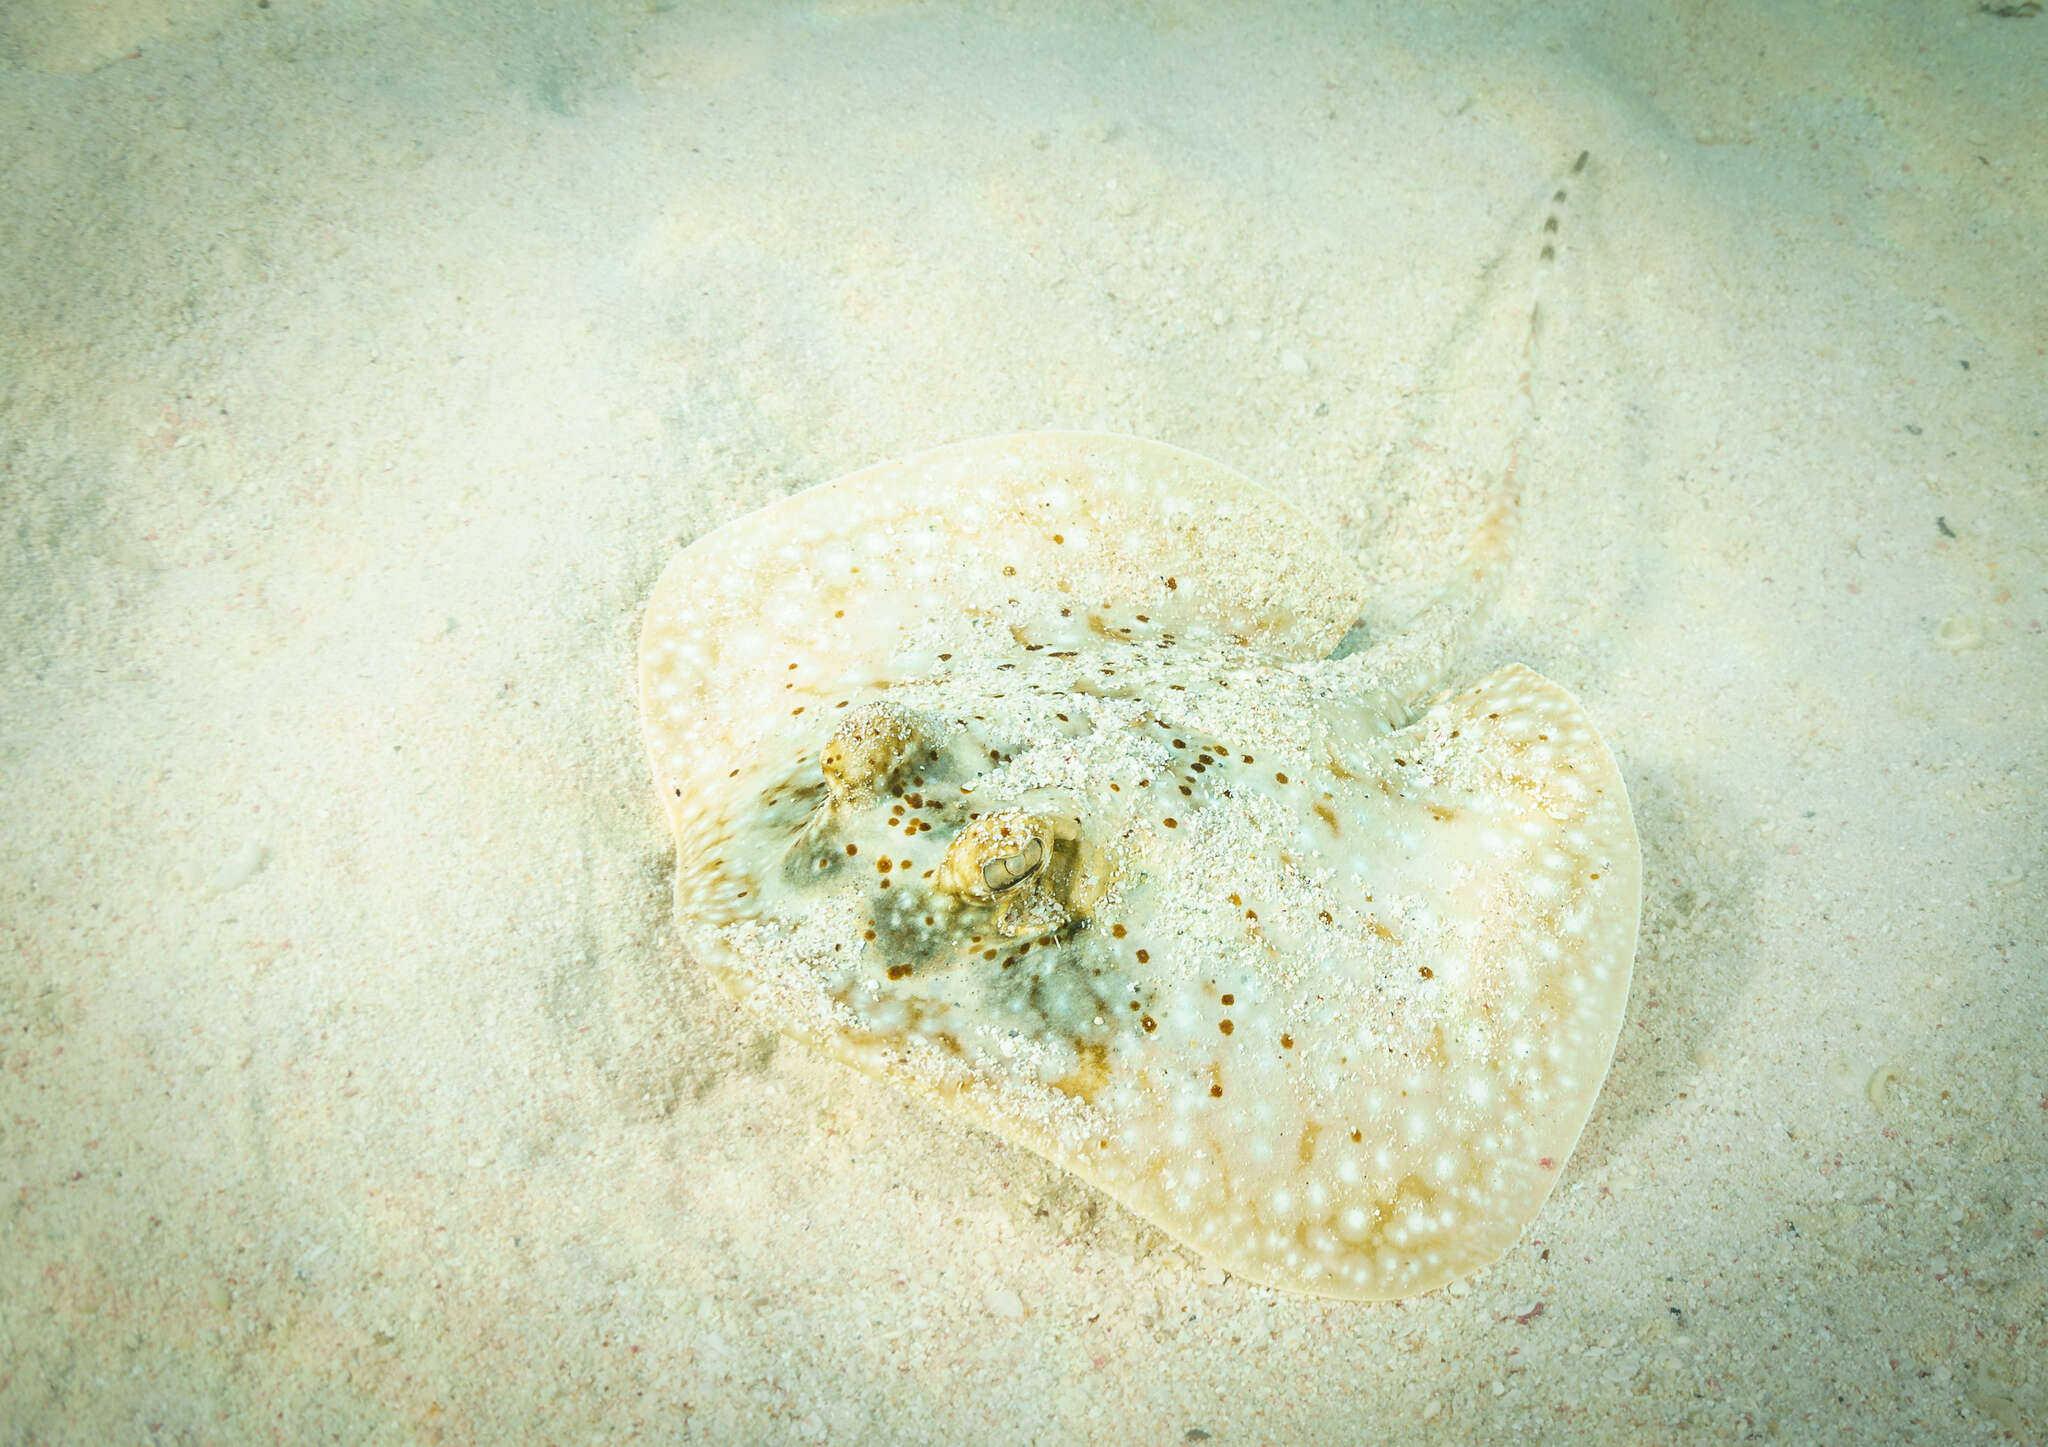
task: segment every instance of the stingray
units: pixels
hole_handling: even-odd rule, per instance
[[[994,437],[882,463],[724,524],[675,556],[652,594],[639,650],[644,736],[676,845],[676,913],[684,946],[737,1002],[784,1033],[983,1125],[1091,1183],[1206,1259],[1254,1282],[1319,1296],[1387,1300],[1428,1290],[1493,1262],[1514,1244],[1558,1180],[1608,1070],[1628,989],[1639,913],[1639,853],[1623,779],[1591,719],[1563,688],[1518,665],[1451,682],[1455,649],[1499,556],[1510,498],[1503,494],[1438,603],[1385,643],[1339,652],[1368,598],[1365,580],[1343,551],[1290,503],[1220,464],[1165,444],[1106,434],[1051,432]]]

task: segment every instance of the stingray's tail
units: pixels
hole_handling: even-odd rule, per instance
[[[1520,493],[1519,474],[1523,452],[1537,421],[1536,379],[1542,363],[1543,338],[1563,234],[1567,203],[1590,164],[1590,151],[1581,151],[1571,165],[1556,178],[1542,207],[1543,221],[1532,239],[1523,241],[1522,267],[1507,266],[1509,284],[1517,273],[1527,275],[1526,313],[1519,320],[1510,313],[1506,326],[1515,336],[1511,348],[1505,347],[1516,360],[1501,455],[1493,471],[1486,513],[1466,544],[1458,578],[1451,586],[1481,593],[1473,601],[1489,601],[1507,562],[1519,513]]]
[[[1441,689],[1451,663],[1466,648],[1499,591],[1518,520],[1523,455],[1536,421],[1536,379],[1541,366],[1545,312],[1562,240],[1567,202],[1588,169],[1590,154],[1582,151],[1546,190],[1539,209],[1540,224],[1491,271],[1479,298],[1453,331],[1437,406],[1423,421],[1416,453],[1449,459],[1452,466],[1488,478],[1486,510],[1444,589],[1397,633],[1345,660],[1355,671],[1358,691],[1380,699],[1391,728],[1408,723]]]

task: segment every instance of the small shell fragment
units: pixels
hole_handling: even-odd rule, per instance
[[[1937,638],[1942,646],[1952,652],[1963,652],[1982,647],[1983,633],[1981,624],[1975,617],[1964,614],[1955,614],[1944,618],[1937,628]]]

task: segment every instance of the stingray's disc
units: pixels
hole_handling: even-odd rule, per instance
[[[1563,690],[1520,668],[1442,694],[1417,720],[1388,720],[1345,689],[1354,672],[1322,661],[1357,613],[1362,584],[1342,555],[1286,503],[1216,464],[1158,444],[1082,434],[994,438],[867,470],[729,524],[686,548],[657,585],[642,637],[642,702],[652,766],[677,836],[677,912],[687,946],[731,993],[781,1029],[980,1121],[1090,1180],[1204,1255],[1254,1280],[1324,1295],[1379,1298],[1425,1290],[1497,1258],[1534,1216],[1582,1128],[1611,1056],[1632,962],[1639,892],[1636,844],[1622,780],[1593,726]]]

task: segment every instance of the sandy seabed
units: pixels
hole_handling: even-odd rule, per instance
[[[2048,1428],[2048,1055],[2045,1051],[2048,434],[2048,16],[1955,3],[1352,7],[539,5],[18,0],[0,13],[0,1168],[0,1436],[12,1442],[2042,1442]],[[1431,393],[1432,362],[1545,177],[1583,147],[1600,178],[1554,327],[1514,569],[1470,669],[1523,660],[1580,695],[1624,765],[1646,854],[1645,924],[1617,1064],[1565,1180],[1520,1246],[1469,1284],[1396,1306],[1296,1300],[1231,1279],[1049,1165],[765,1033],[680,960],[666,902],[669,848],[641,755],[632,667],[641,602],[674,547],[759,504],[885,456],[991,431],[1069,425],[1155,436],[1228,461],[1305,507],[1381,582],[1374,629],[1426,597],[1471,522],[1472,488],[1386,446]]]

